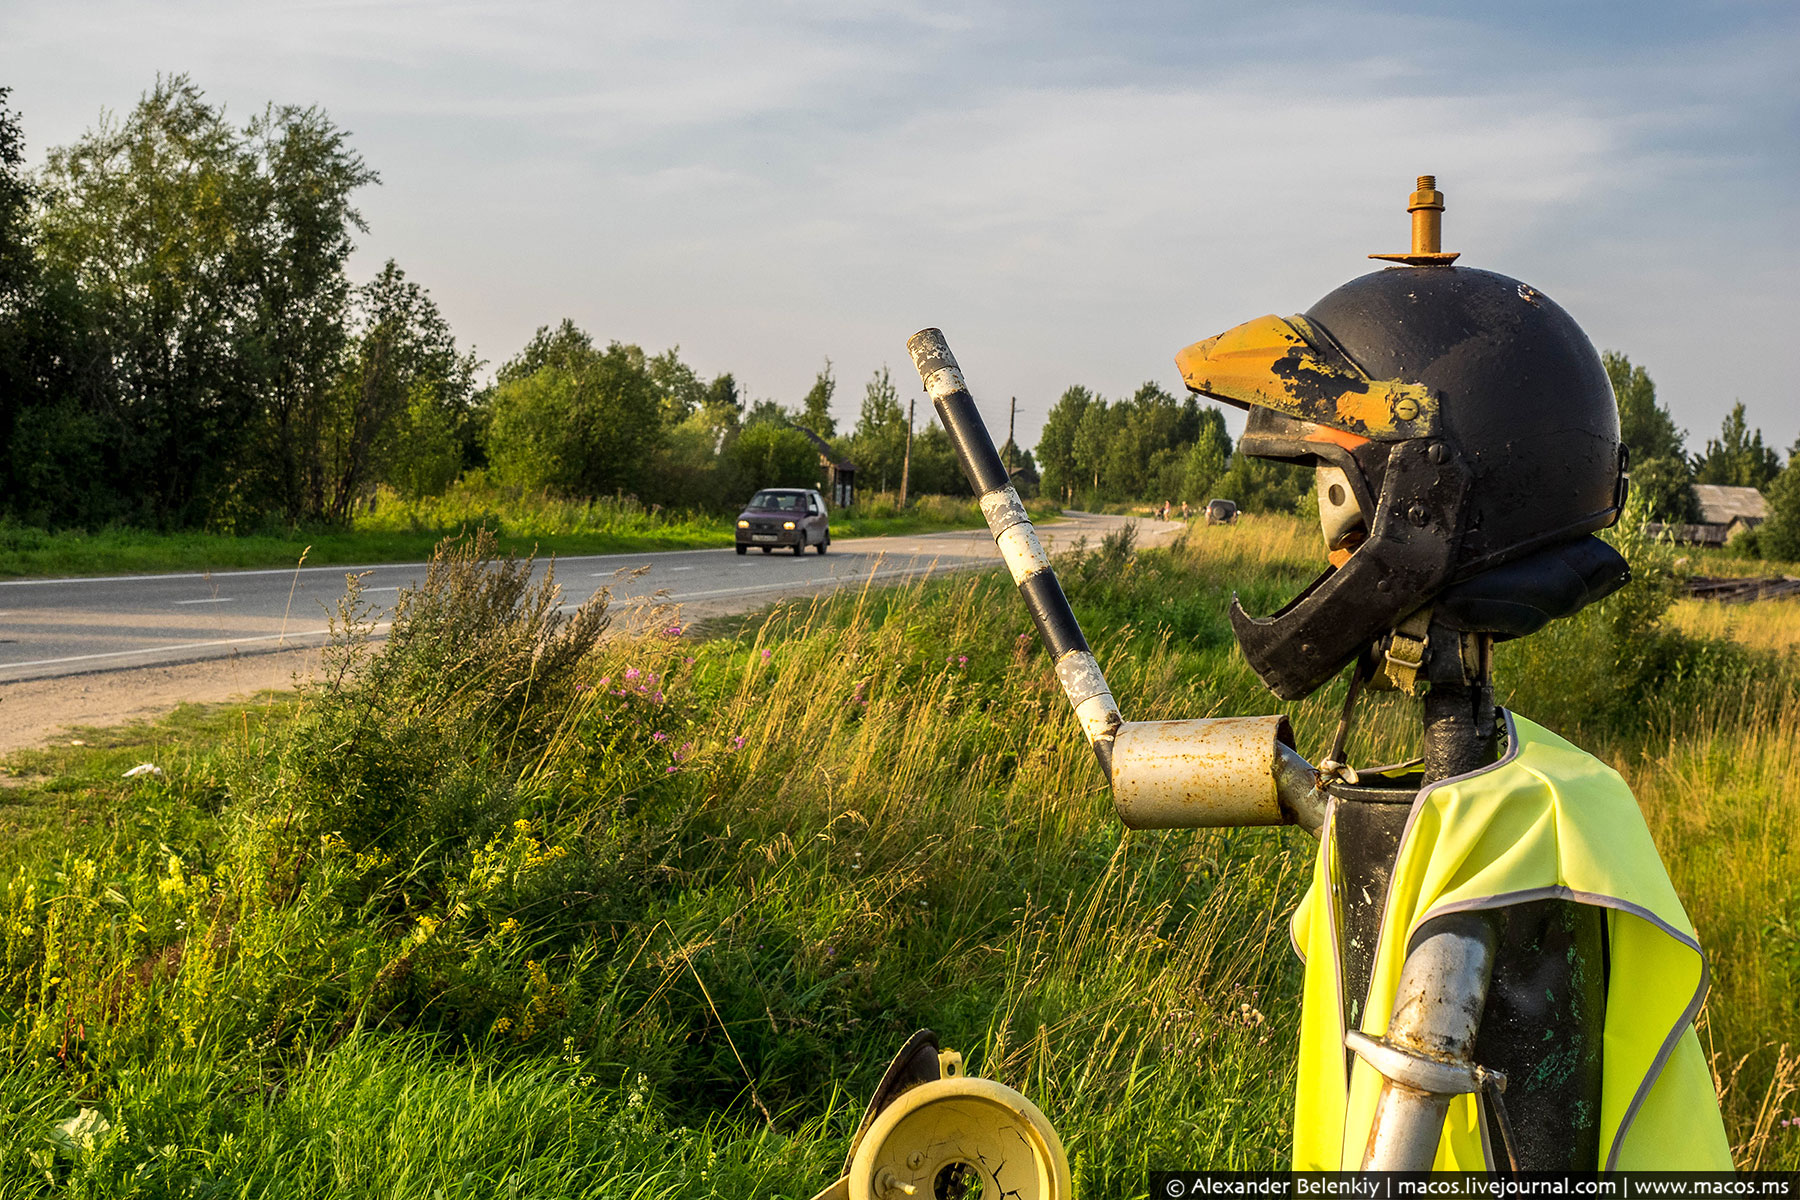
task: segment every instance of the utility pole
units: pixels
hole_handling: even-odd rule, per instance
[[[1016,451],[1014,437],[1016,417],[1016,395],[1010,401],[1007,449],[1007,459],[1005,465],[1010,481],[1013,468],[1013,456]]]
[[[911,397],[908,404],[907,431],[899,500],[900,508],[906,508],[908,501],[909,478],[910,472],[910,458],[913,436],[913,426],[916,397]]]

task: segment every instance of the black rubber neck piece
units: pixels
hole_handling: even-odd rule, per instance
[[[1428,784],[1489,766],[1498,758],[1497,712],[1493,702],[1491,680],[1484,679],[1469,683],[1434,683],[1423,699],[1424,744],[1423,783]]]

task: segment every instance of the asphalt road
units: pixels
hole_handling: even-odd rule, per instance
[[[423,578],[423,563],[155,575],[0,581],[0,683],[217,658],[322,644],[329,614],[342,594],[347,573],[363,574],[365,598],[385,608],[401,590]],[[890,583],[934,571],[1001,566],[998,551],[985,529],[933,534],[834,541],[828,553],[736,555],[732,549],[630,553],[557,559],[554,566],[565,604],[579,604],[600,588],[611,588],[615,611],[647,603],[678,604],[684,618],[751,609],[784,595],[807,595],[867,581]],[[1084,536],[1091,545],[1129,520],[1121,517],[1068,512],[1063,520],[1039,528],[1040,537],[1053,552]],[[1155,541],[1181,527],[1175,522],[1138,521],[1142,541]]]

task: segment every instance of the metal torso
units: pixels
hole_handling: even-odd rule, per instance
[[[1544,898],[1441,920],[1486,925],[1482,940],[1492,940],[1493,969],[1469,1057],[1480,1066],[1506,1075],[1504,1102],[1521,1170],[1594,1170],[1599,1161],[1602,1042],[1606,996],[1605,916],[1597,907]],[[1334,850],[1347,1028],[1357,1029],[1362,1019],[1399,842],[1418,789],[1426,782],[1471,770],[1494,760],[1491,724],[1470,719],[1487,701],[1479,684],[1468,689],[1436,687],[1426,703],[1427,776],[1365,778],[1360,787],[1334,782],[1328,790],[1338,800]],[[1506,1165],[1505,1142],[1492,1104],[1487,1106],[1487,1133],[1497,1166]],[[1455,1007],[1472,997],[1441,996],[1435,1002]],[[1429,927],[1414,938],[1415,950],[1431,941]]]

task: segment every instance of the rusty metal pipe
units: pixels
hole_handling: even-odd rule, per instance
[[[959,462],[975,491],[992,534],[1033,619],[1069,701],[1109,782],[1113,775],[1112,756],[1114,735],[1123,721],[1115,699],[1083,635],[1019,497],[983,423],[941,331],[933,328],[920,331],[907,341],[909,352],[938,414],[957,449]]]
[[[1404,962],[1386,1035],[1378,1039],[1354,1030],[1345,1043],[1384,1077],[1362,1164],[1364,1170],[1431,1170],[1449,1106],[1455,1095],[1478,1090],[1481,1073],[1471,1059],[1493,971],[1497,934],[1486,913],[1463,913],[1438,919],[1408,955]]]
[[[1276,760],[1273,766],[1277,795],[1282,806],[1302,829],[1316,837],[1320,835],[1326,817],[1327,797],[1316,768],[1290,745],[1280,743],[1276,748]]]
[[[1318,774],[1291,746],[1293,734],[1285,716],[1255,716],[1123,723],[1116,733],[1112,755],[1114,802],[1122,823],[1133,829],[1229,827],[1297,823],[1314,834],[1323,825],[1325,796],[1317,787]]]

